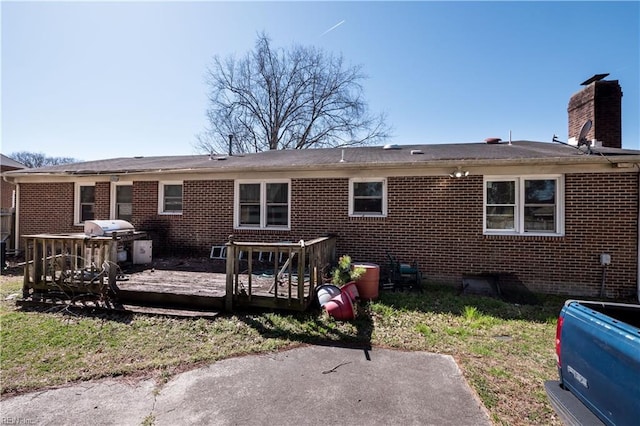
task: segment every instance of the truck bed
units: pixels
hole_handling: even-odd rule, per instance
[[[612,425],[637,425],[640,418],[640,327],[640,305],[570,300],[566,302],[559,320],[559,334],[557,338],[559,366],[559,387],[567,390],[603,422]],[[558,388],[549,383],[547,387],[549,399],[552,403],[569,396],[557,392]]]
[[[585,301],[579,301],[580,304],[591,309],[607,316],[617,321],[625,323],[639,329],[640,333],[640,305],[636,305],[616,303],[597,302]]]

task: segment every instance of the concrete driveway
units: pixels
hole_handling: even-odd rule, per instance
[[[144,422],[156,425],[321,425],[332,424],[403,425],[491,425],[486,411],[469,387],[452,357],[422,352],[409,352],[374,348],[370,350],[317,346],[306,346],[282,352],[229,359],[176,375],[167,384],[159,385],[152,379],[132,379],[122,378],[91,381],[60,388],[36,392],[3,399],[1,404],[2,424],[63,425],[140,425]]]

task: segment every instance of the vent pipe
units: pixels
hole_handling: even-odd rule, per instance
[[[234,155],[232,153],[232,146],[233,134],[229,134],[228,136],[229,138],[228,151],[228,155],[230,156]]]

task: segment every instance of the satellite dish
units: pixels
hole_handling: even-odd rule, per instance
[[[577,145],[580,146],[585,145],[589,145],[589,143],[586,139],[586,135],[590,130],[592,126],[592,121],[593,120],[589,119],[583,125],[579,134]]]

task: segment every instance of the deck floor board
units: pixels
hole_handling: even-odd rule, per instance
[[[226,274],[214,272],[186,271],[148,269],[126,275],[127,279],[123,281],[117,280],[116,284],[119,289],[130,292],[147,292],[214,297],[224,297],[226,293]],[[251,276],[251,293],[256,296],[273,296],[273,289],[274,277],[255,274]],[[283,284],[278,285],[278,297],[288,297],[288,281],[285,277]],[[239,287],[248,291],[249,285],[249,276],[245,274],[239,274]],[[291,297],[297,300],[297,281],[293,280],[291,291]],[[305,295],[309,294],[309,283],[305,281]]]

